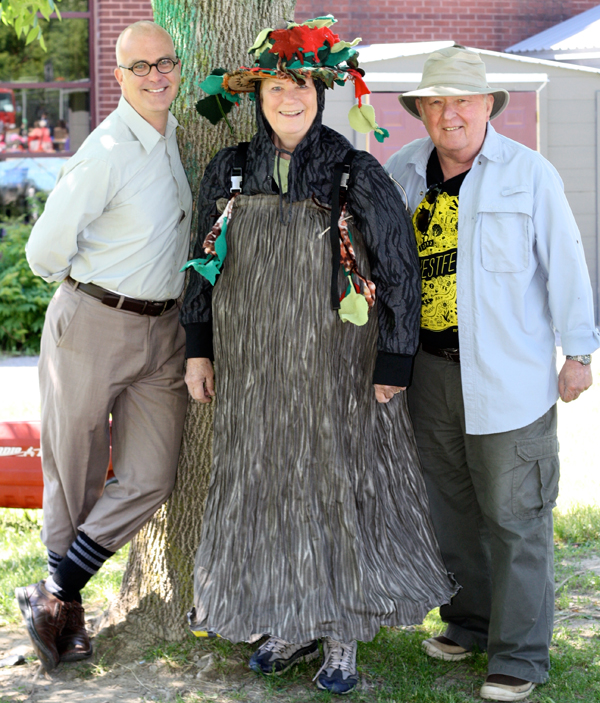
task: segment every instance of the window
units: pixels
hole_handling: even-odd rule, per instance
[[[93,35],[92,26],[93,14],[90,7],[92,0],[61,0],[60,7],[62,22],[54,14],[48,22],[39,16],[47,48],[45,53],[36,41],[26,46],[23,38],[17,39],[13,29],[0,24],[0,149],[8,155],[64,155],[75,152],[91,130],[90,113],[92,83],[91,78],[90,39]]]

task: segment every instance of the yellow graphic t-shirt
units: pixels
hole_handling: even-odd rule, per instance
[[[427,169],[427,181],[430,188],[414,213],[413,222],[421,268],[422,288],[421,341],[439,348],[458,348],[458,326],[456,284],[459,190],[467,172],[444,181],[436,150],[433,150]]]
[[[413,218],[421,269],[422,287],[422,299],[421,328],[433,331],[442,331],[458,324],[456,301],[456,262],[458,235],[458,197],[441,192],[434,203],[428,203],[424,198],[417,209]],[[430,219],[425,233],[418,229],[418,222],[426,222]],[[423,215],[422,210],[428,212],[427,216]]]

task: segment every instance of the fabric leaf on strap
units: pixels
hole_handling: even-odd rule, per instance
[[[198,273],[204,277],[214,286],[223,264],[227,253],[226,233],[228,224],[230,220],[234,201],[238,194],[237,191],[229,200],[223,212],[213,226],[210,233],[206,237],[203,243],[203,250],[208,255],[207,258],[201,258],[190,260],[182,267],[181,273],[190,267],[194,268]]]

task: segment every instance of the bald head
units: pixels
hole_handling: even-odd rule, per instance
[[[162,35],[164,39],[170,42],[174,54],[174,48],[171,36],[164,28],[154,22],[146,20],[142,20],[134,23],[125,28],[118,37],[116,44],[116,53],[117,65],[123,65],[124,58],[124,54],[127,54],[132,44],[147,37],[155,35]]]

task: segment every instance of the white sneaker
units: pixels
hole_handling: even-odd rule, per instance
[[[346,694],[352,691],[358,683],[359,678],[356,669],[356,660],[357,646],[356,641],[349,643],[341,643],[326,636],[323,640],[323,649],[324,661],[322,666],[315,676],[313,680],[317,679],[317,688],[336,694]]]
[[[422,646],[425,651],[430,657],[447,661],[459,661],[471,656],[471,652],[460,646],[455,643],[449,644],[453,641],[441,636],[428,639],[422,642]]]
[[[486,681],[480,690],[480,695],[483,699],[495,701],[519,701],[525,699],[532,693],[535,688],[534,683],[515,678],[507,675],[495,674],[487,677]],[[522,680],[524,683],[517,683]]]

